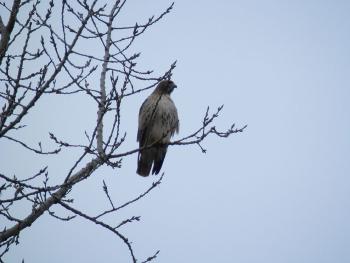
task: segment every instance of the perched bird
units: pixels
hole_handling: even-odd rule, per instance
[[[171,138],[174,134],[176,130],[177,134],[179,130],[179,121],[176,107],[170,96],[173,90],[177,87],[173,81],[169,80],[162,80],[157,86],[150,96],[144,101],[140,109],[139,114],[137,140],[139,143],[139,148],[153,145],[152,147],[139,150],[138,159],[137,173],[142,176],[149,176],[153,164],[152,174],[158,174],[161,168],[167,151],[168,144]]]

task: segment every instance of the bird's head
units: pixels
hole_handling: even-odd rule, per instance
[[[175,83],[171,80],[162,80],[157,86],[155,90],[155,92],[162,94],[171,94],[173,90],[177,87]]]

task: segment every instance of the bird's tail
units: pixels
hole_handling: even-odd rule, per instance
[[[152,174],[157,174],[160,172],[167,150],[167,145],[158,145],[149,149],[145,149],[139,152],[138,158],[138,162],[137,173],[140,175],[145,177],[149,175],[153,164]]]
[[[167,145],[160,145],[156,147],[156,149],[154,157],[154,162],[152,172],[152,174],[158,174],[161,169],[162,165],[164,161],[167,150]]]
[[[152,150],[153,149],[146,149],[141,151],[140,150],[138,157],[138,161],[137,172],[140,176],[144,176],[145,177],[149,176],[153,161],[152,155],[153,157]]]

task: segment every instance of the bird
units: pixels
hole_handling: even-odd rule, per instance
[[[157,175],[161,169],[167,150],[170,139],[174,134],[179,132],[179,122],[177,109],[170,95],[177,86],[171,79],[160,81],[154,90],[146,99],[141,106],[139,112],[138,125],[137,140],[140,149],[138,153],[137,174],[144,177],[149,176],[152,167],[153,165],[152,173]]]

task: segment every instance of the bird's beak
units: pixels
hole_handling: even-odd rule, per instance
[[[176,87],[177,89],[177,85],[173,83],[172,84],[169,88],[170,88],[169,93],[173,92]]]

